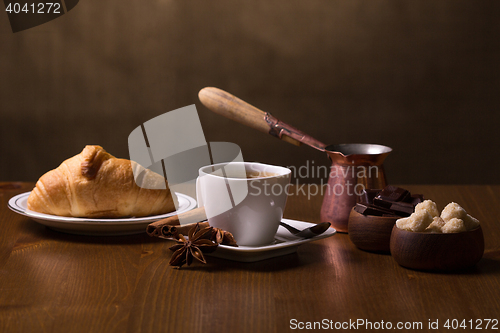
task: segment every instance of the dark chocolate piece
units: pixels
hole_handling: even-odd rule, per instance
[[[399,202],[383,200],[378,198],[374,198],[374,205],[378,206],[382,208],[388,209],[395,212],[399,215],[407,216],[411,215],[414,211],[415,206],[420,202],[420,198],[414,198],[412,202]]]
[[[390,208],[393,211],[397,212],[399,216],[399,214],[403,214],[408,216],[412,214],[414,212],[414,208],[415,208],[413,204],[404,202],[393,202]]]
[[[372,204],[374,199],[381,191],[381,189],[364,189],[361,194],[358,201],[360,202]]]
[[[357,203],[354,209],[357,212],[364,215],[369,215],[382,216],[385,214],[395,215],[392,211],[370,204],[366,203]]]
[[[388,209],[390,209],[391,205],[396,201],[394,201],[382,199],[377,196],[373,199],[373,203],[374,205]]]
[[[424,201],[424,196],[421,194],[415,194],[411,195],[411,199],[410,202],[415,206],[419,203],[420,203]]]
[[[408,190],[394,186],[386,186],[383,190],[375,189],[364,189],[354,209],[359,213],[366,215],[382,216],[405,217],[410,216],[414,211],[415,206],[419,203],[424,201],[423,195],[417,194],[412,195]]]
[[[389,186],[391,185],[387,186],[378,194],[376,198],[381,199],[387,201],[392,201],[394,202],[399,201],[403,201],[410,197],[410,192],[407,190],[394,186]]]

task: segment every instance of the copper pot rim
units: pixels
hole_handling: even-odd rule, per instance
[[[387,146],[379,144],[363,143],[343,143],[341,144],[333,144],[325,146],[325,152],[330,153],[342,155],[344,157],[354,156],[358,155],[367,156],[372,156],[383,155],[391,153],[393,149]]]
[[[325,151],[332,162],[334,164],[346,166],[373,165],[382,165],[387,156],[392,152],[392,148],[383,145],[377,144],[353,143],[329,145],[325,147]]]

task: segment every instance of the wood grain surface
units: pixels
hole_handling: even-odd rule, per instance
[[[500,204],[500,186],[404,186],[414,193],[423,193],[426,198],[433,199],[441,209],[450,201],[458,202],[471,214],[481,221],[484,232],[486,250],[483,258],[474,269],[456,273],[429,273],[405,269],[397,264],[390,255],[374,254],[357,249],[350,241],[347,234],[338,234],[333,237],[299,246],[297,253],[254,263],[240,263],[209,257],[206,265],[196,264],[177,270],[168,265],[171,242],[150,237],[145,234],[113,237],[97,237],[70,235],[53,231],[9,210],[6,203],[13,195],[31,190],[33,183],[0,183],[0,328],[0,332],[276,332],[293,331],[293,320],[304,323],[324,320],[342,323],[360,319],[373,322],[422,322],[422,331],[428,331],[428,322],[439,320],[440,330],[447,319],[467,320],[500,319],[500,226],[498,217]],[[291,195],[287,205],[285,217],[305,221],[318,222],[322,196]]]

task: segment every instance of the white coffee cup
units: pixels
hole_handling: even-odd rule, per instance
[[[248,162],[232,162],[211,165],[200,168],[196,186],[198,206],[204,206],[210,225],[231,232],[239,246],[259,246],[272,244],[284,212],[290,180],[291,170],[284,167]]]

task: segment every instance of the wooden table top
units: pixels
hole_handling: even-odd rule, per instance
[[[485,254],[475,268],[459,273],[433,273],[410,270],[399,266],[391,256],[357,250],[345,233],[299,246],[297,253],[253,263],[243,263],[208,257],[206,265],[196,263],[178,270],[169,266],[171,242],[141,234],[128,236],[100,237],[71,235],[53,231],[7,209],[8,200],[14,195],[31,190],[32,183],[0,183],[0,332],[282,332],[317,326],[332,329],[344,327],[368,331],[373,328],[387,329],[389,322],[393,329],[400,325],[411,325],[418,330],[428,331],[429,324],[438,321],[439,331],[446,331],[444,327],[448,319],[450,327],[466,323],[468,329],[457,327],[460,331],[471,331],[470,326],[486,329],[487,319],[490,327],[500,329],[500,227],[498,216],[500,204],[500,186],[403,186],[413,193],[422,193],[441,207],[452,201],[459,203],[471,214],[481,221],[485,239]],[[318,223],[321,197],[290,196],[284,217]]]

